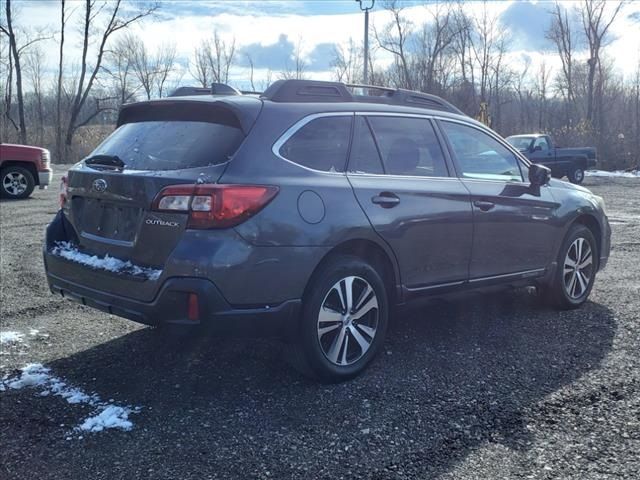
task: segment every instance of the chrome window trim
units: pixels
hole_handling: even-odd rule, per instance
[[[378,177],[403,179],[440,180],[448,180],[446,181],[455,180],[459,182],[460,178],[455,176],[438,177],[430,176],[408,175],[377,174],[371,173],[364,173],[347,171],[347,176],[352,177],[352,176],[367,177]]]
[[[279,154],[279,150],[297,131],[310,122],[316,119],[326,117],[375,116],[383,116],[417,118],[432,120],[446,121],[456,123],[474,128],[488,135],[506,148],[528,169],[530,162],[508,143],[484,125],[477,125],[474,121],[470,122],[462,119],[448,117],[435,114],[404,113],[398,112],[368,111],[338,111],[309,114],[296,122],[281,135],[272,146],[272,153],[280,159],[305,170],[324,175],[348,175],[369,176],[391,178],[406,178],[440,180],[449,180],[453,179],[463,181],[487,182],[504,184],[505,183],[525,185],[529,185],[524,176],[522,181],[495,180],[487,179],[468,178],[457,176],[438,177],[422,176],[408,176],[351,172],[347,170],[340,172],[333,172],[314,169],[297,163]]]
[[[328,175],[338,175],[342,176],[346,175],[346,171],[334,172],[314,169],[300,164],[281,155],[280,152],[281,147],[300,129],[310,122],[319,118],[330,117],[353,117],[354,113],[351,111],[346,112],[327,112],[311,114],[300,119],[285,131],[272,146],[272,152],[276,157],[300,168],[316,173]]]

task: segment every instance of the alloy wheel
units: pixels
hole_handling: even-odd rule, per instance
[[[356,362],[366,354],[375,339],[378,328],[379,314],[378,299],[374,290],[366,280],[356,276],[348,276],[338,281],[330,288],[323,301],[318,315],[317,328],[317,337],[323,353],[328,360],[335,365],[342,366],[350,365]]]
[[[3,181],[3,187],[5,191],[9,194],[13,196],[18,196],[22,194],[27,190],[28,186],[27,180],[25,176],[21,173],[17,172],[9,172],[4,176]]]
[[[564,263],[563,280],[566,293],[571,299],[576,300],[583,296],[588,289],[594,272],[593,252],[590,244],[585,238],[579,237],[572,243],[567,252]]]

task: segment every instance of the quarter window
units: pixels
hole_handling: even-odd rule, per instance
[[[368,118],[377,142],[383,162],[385,173],[394,175],[440,177],[448,176],[445,160],[442,151],[431,122],[426,119],[389,116],[373,116]]]
[[[352,116],[330,116],[315,119],[306,124],[293,134],[281,147],[279,151],[281,156],[300,165],[320,171],[344,171],[349,145]]]
[[[457,161],[462,171],[462,177],[492,180],[517,181],[522,181],[522,176],[518,161],[514,154],[492,137],[476,128],[452,122],[442,121],[442,125],[451,145]]]

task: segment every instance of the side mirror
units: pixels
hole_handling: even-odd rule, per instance
[[[529,168],[529,180],[532,185],[537,186],[541,186],[546,185],[550,181],[551,177],[551,170],[547,167],[543,165],[532,163]]]
[[[532,152],[540,151],[542,150],[542,146],[541,145],[537,145],[532,148]]]

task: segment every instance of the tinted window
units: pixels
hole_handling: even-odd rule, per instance
[[[309,122],[301,128],[283,144],[279,151],[281,156],[300,165],[317,170],[326,171],[344,171],[349,145],[352,116],[333,116],[318,118]]]
[[[534,148],[539,147],[543,151],[549,150],[549,146],[545,137],[539,137],[534,143]]]
[[[448,175],[443,154],[430,120],[415,118],[391,117],[368,117],[371,126],[379,147],[386,173],[394,175],[425,176],[439,177]]]
[[[514,154],[492,137],[478,129],[460,124],[443,121],[442,125],[446,133],[464,177],[484,179],[522,181],[519,163]]]
[[[527,150],[530,148],[533,137],[507,137],[507,141],[515,148],[519,150]]]
[[[195,121],[145,121],[121,125],[101,144],[90,155],[116,155],[125,163],[127,169],[140,170],[171,170],[206,166],[226,162],[235,152],[244,138],[242,131],[237,127],[214,123]]]
[[[349,164],[349,171],[359,173],[367,173],[380,174],[384,173],[378,151],[369,127],[364,117],[358,116],[355,121],[355,126],[354,135]]]

